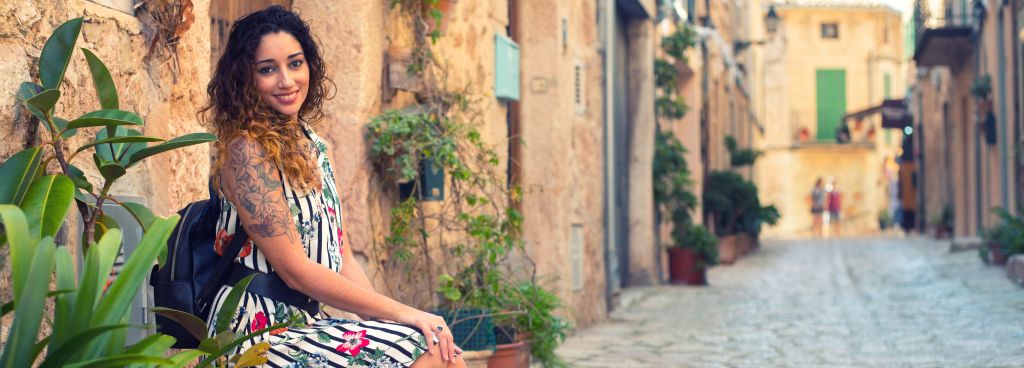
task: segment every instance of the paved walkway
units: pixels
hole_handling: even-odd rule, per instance
[[[873,239],[858,239],[773,242],[733,265],[714,267],[709,274],[710,287],[658,287],[641,290],[639,300],[613,314],[610,321],[578,332],[557,351],[573,367],[993,367],[1024,367],[1024,288],[1017,287],[1004,276],[1003,268],[983,265],[974,251],[948,253],[948,244],[922,239]]]

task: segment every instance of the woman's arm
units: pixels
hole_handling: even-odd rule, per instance
[[[248,137],[240,137],[229,142],[228,157],[220,171],[222,188],[227,199],[233,203],[238,212],[239,221],[255,244],[278,274],[288,286],[330,306],[373,318],[387,319],[418,327],[428,340],[436,326],[443,326],[446,332],[447,326],[442,318],[404,305],[380,294],[357,285],[341,275],[309,259],[304,252],[285,197],[280,173],[272,162],[264,159],[267,155],[258,143]],[[453,359],[455,350],[451,334],[440,333],[440,351],[445,360]],[[427,345],[432,354],[438,352],[436,345]]]

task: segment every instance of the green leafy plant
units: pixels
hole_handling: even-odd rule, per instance
[[[993,227],[982,232],[983,239],[988,243],[1000,248],[1005,254],[1009,255],[1020,254],[1024,253],[1024,217],[1012,215],[1005,208],[997,207],[992,209],[992,212],[1000,218],[1001,223]]]
[[[94,243],[103,232],[109,229],[110,221],[106,220],[101,205],[109,199],[121,205],[145,226],[141,219],[151,217],[140,204],[118,201],[110,196],[110,190],[114,182],[148,157],[179,148],[214,141],[216,137],[208,133],[195,133],[168,140],[145,136],[138,130],[129,127],[142,127],[144,123],[142,118],[133,112],[121,110],[116,88],[107,67],[88,49],[81,49],[87,61],[101,109],[90,112],[70,121],[56,116],[55,107],[61,96],[61,85],[81,30],[83,18],[75,18],[59,26],[45,43],[39,61],[38,82],[23,82],[17,93],[18,98],[31,113],[47,129],[50,139],[42,144],[52,148],[53,156],[45,155],[42,150],[28,153],[24,157],[30,160],[41,160],[40,165],[31,165],[35,171],[55,159],[59,163],[62,173],[70,178],[77,188],[75,195],[85,226],[84,244]],[[92,152],[92,160],[103,179],[102,185],[94,186],[79,168],[72,163],[77,155]],[[74,136],[80,129],[102,127],[93,141],[72,150],[65,148],[67,138]],[[87,203],[86,197],[93,197],[95,204]],[[153,146],[148,143],[159,143]]]
[[[736,167],[752,166],[763,153],[760,151],[747,148],[739,148],[736,139],[728,135],[724,139],[727,150],[730,154],[730,165],[735,168]]]
[[[972,83],[970,87],[970,91],[971,95],[981,100],[987,100],[992,91],[992,84],[991,86],[992,79],[989,74],[982,74],[977,77]]]
[[[676,31],[662,38],[661,46],[665,53],[684,63],[688,63],[685,53],[688,49],[693,47],[696,43],[697,35],[695,30],[687,24],[682,23],[677,26]]]
[[[669,218],[674,227],[684,232],[692,220],[691,212],[698,202],[691,189],[693,183],[689,169],[685,159],[686,150],[672,132],[660,131],[656,133],[654,165],[652,171],[653,175],[654,199],[660,212]]]
[[[673,229],[673,247],[680,247],[692,250],[699,255],[702,264],[698,266],[709,267],[718,264],[718,239],[703,226],[694,224],[691,224],[683,229]]]
[[[95,366],[182,367],[205,355],[209,357],[197,366],[224,365],[230,360],[240,367],[260,364],[260,345],[230,358],[229,352],[255,335],[237,337],[223,332],[226,325],[217,325],[218,336],[205,338],[207,329],[200,319],[180,312],[162,311],[197,328],[192,332],[203,341],[199,350],[184,350],[172,356],[165,355],[176,339],[162,334],[151,335],[130,346],[125,345],[131,303],[154,263],[165,256],[167,240],[179,217],[160,218],[140,204],[116,200],[109,192],[116,181],[148,157],[179,148],[216,140],[210,133],[196,133],[165,141],[126,127],[143,125],[142,118],[132,112],[120,109],[116,89],[106,66],[89,50],[81,49],[89,66],[101,109],[69,121],[56,116],[55,106],[61,95],[60,87],[82,26],[82,18],[75,18],[58,27],[46,42],[39,60],[39,83],[25,81],[18,90],[18,99],[49,132],[49,140],[19,152],[0,164],[0,246],[10,246],[14,300],[1,308],[3,314],[14,312],[14,322],[0,359],[0,367],[25,367],[41,360],[40,367],[91,367]],[[102,204],[108,200],[124,207],[144,231],[143,237],[116,277],[109,277],[121,247],[120,225],[102,212]],[[54,238],[74,201],[85,223],[83,243],[84,266],[76,279],[71,253],[65,244],[55,244]],[[72,162],[77,154],[90,153],[103,182],[98,190]],[[71,150],[66,141],[82,129],[100,128],[93,141]],[[50,324],[51,333],[37,341],[36,337],[44,320]],[[46,169],[56,159],[62,173],[47,175]],[[238,303],[239,294],[226,297],[226,303]],[[57,288],[49,291],[51,276]],[[52,303],[52,316],[44,310]],[[95,204],[88,203],[87,196],[95,198]],[[40,357],[45,347],[47,355]]]

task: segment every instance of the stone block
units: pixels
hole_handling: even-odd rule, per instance
[[[1020,254],[1010,257],[1007,263],[1006,268],[1007,277],[1012,281],[1019,285],[1024,286],[1024,255]]]

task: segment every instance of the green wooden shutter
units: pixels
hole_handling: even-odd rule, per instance
[[[816,71],[817,121],[817,139],[821,141],[831,141],[835,140],[836,130],[846,111],[845,69],[821,69]]]

